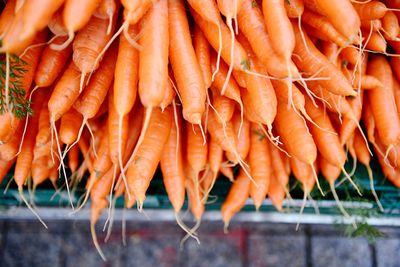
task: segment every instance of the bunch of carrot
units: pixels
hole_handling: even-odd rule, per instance
[[[194,229],[188,230],[178,216],[187,193],[191,211],[199,224],[211,189],[221,173],[233,182],[221,211],[226,226],[250,195],[258,210],[266,197],[280,210],[285,197],[290,197],[287,186],[291,173],[302,185],[305,202],[315,184],[319,187],[318,176],[319,172],[328,180],[333,194],[345,215],[335,192],[335,181],[343,174],[356,187],[351,178],[353,171],[347,172],[344,168],[348,153],[367,167],[373,185],[372,172],[369,166],[372,154],[378,158],[384,173],[393,184],[400,187],[400,111],[400,25],[400,1],[304,0],[216,0],[199,1],[189,0],[86,0],[8,0],[0,17],[1,52],[5,61],[2,94],[6,99],[6,109],[0,116],[0,178],[4,176],[16,161],[14,179],[22,195],[24,185],[32,177],[34,188],[48,178],[56,185],[59,175],[68,187],[88,173],[85,199],[78,209],[90,198],[92,214],[92,228],[102,212],[113,205],[117,197],[124,195],[126,207],[142,209],[148,187],[159,165],[163,174],[164,184],[179,223],[191,236],[196,237]],[[9,104],[9,86],[16,82],[22,83],[26,98],[31,101],[32,115],[20,120],[13,112],[14,103]],[[9,71],[10,54],[18,55],[27,65],[23,76],[15,78]],[[239,165],[239,174],[234,178],[233,167]],[[67,167],[74,174],[67,180]]]

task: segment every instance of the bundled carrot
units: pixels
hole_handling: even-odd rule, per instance
[[[379,207],[383,209],[375,192],[371,163],[376,157],[383,172],[395,186],[400,187],[400,55],[399,1],[301,0],[228,1],[140,0],[97,0],[83,1],[73,0],[33,1],[8,1],[0,17],[0,34],[2,38],[0,61],[0,181],[16,161],[15,178],[22,200],[31,208],[22,193],[27,180],[32,177],[34,189],[48,179],[57,187],[60,182],[57,177],[62,174],[68,192],[70,185],[85,181],[86,194],[76,212],[91,198],[91,226],[95,244],[99,248],[93,226],[108,205],[110,226],[116,198],[124,195],[124,206],[131,209],[136,202],[140,212],[144,207],[148,189],[159,165],[163,176],[164,184],[178,223],[189,237],[195,238],[208,202],[212,200],[213,188],[219,176],[225,176],[233,183],[221,210],[225,227],[251,196],[258,211],[267,197],[279,211],[290,195],[288,186],[291,174],[301,183],[304,194],[302,211],[315,183],[322,190],[318,181],[319,172],[327,179],[331,191],[343,214],[348,217],[336,194],[335,183],[342,173],[357,190],[354,174],[356,163],[350,172],[345,167],[347,152],[366,167],[371,189]],[[180,220],[179,213],[187,201],[197,223],[191,230]],[[71,178],[67,176],[66,165],[72,173]]]

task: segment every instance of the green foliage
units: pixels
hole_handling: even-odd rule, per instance
[[[0,90],[0,114],[2,114],[10,108],[12,113],[19,119],[32,114],[31,105],[29,100],[24,97],[26,93],[20,80],[26,72],[25,66],[28,64],[15,55],[11,55],[10,58],[9,82],[8,103],[6,103],[5,89],[6,71],[6,62],[4,57],[0,61],[0,86],[3,90]]]

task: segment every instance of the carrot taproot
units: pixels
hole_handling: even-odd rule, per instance
[[[194,124],[200,124],[202,116],[205,110],[206,92],[206,88],[200,66],[196,57],[195,51],[192,45],[188,21],[186,16],[184,4],[182,0],[168,0],[168,19],[170,40],[169,45],[169,56],[179,92],[182,100],[183,110],[183,115],[184,119]]]
[[[243,49],[239,42],[235,39],[233,44],[234,50],[233,49],[234,58],[231,59],[231,46],[230,42],[231,36],[230,32],[227,26],[222,21],[222,19],[220,19],[222,44],[221,51],[221,57],[228,63],[233,62],[233,70],[242,70],[242,62],[246,61],[247,57],[246,53]],[[203,19],[198,13],[191,9],[191,13],[196,23],[200,28],[215,51],[218,51],[220,44],[218,36],[218,27],[214,24]]]
[[[146,191],[155,172],[158,164],[161,158],[163,147],[167,143],[172,123],[172,111],[170,107],[164,110],[163,112],[158,108],[153,109],[147,130],[144,136],[143,141],[138,148],[136,153],[128,168],[127,175],[128,181],[128,185],[133,193],[138,203],[139,210],[143,209],[143,203],[146,197],[145,196]]]
[[[194,179],[195,190],[198,191],[200,190],[199,183],[199,176],[200,172],[204,170],[206,166],[207,162],[208,148],[207,144],[203,140],[203,136],[202,136],[200,127],[197,125],[191,125],[188,123],[186,123],[186,160],[192,171],[194,176],[190,178]]]
[[[34,79],[36,86],[41,87],[46,87],[52,85],[64,68],[72,52],[71,46],[66,47],[64,50],[59,51],[51,49],[51,45],[48,45],[43,51],[41,58],[36,70]],[[58,44],[64,42],[65,38],[61,36],[54,39],[53,43]]]
[[[176,127],[172,126],[169,135],[168,140],[163,149],[162,156],[161,155],[160,165],[163,176],[163,182],[168,195],[168,197],[176,213],[180,211],[184,203],[185,197],[185,176],[183,168],[182,147],[182,130],[181,128],[182,124],[178,116]]]
[[[215,178],[216,176],[217,178],[223,159],[223,151],[221,147],[215,139],[210,135],[209,141],[208,144],[208,161],[209,167]]]
[[[251,126],[250,143],[250,149],[248,157],[250,171],[255,182],[251,184],[250,189],[250,195],[254,202],[256,208],[258,211],[262,203],[265,199],[268,193],[269,184],[271,177],[272,170],[271,165],[271,158],[268,145],[268,140],[264,137],[260,137],[260,134],[256,131],[262,131],[257,128],[261,127],[253,123]]]
[[[66,29],[68,33],[68,38],[66,42],[61,45],[54,46],[52,47],[61,50],[63,49],[72,42],[75,36],[75,32],[82,29],[89,21],[93,13],[97,7],[101,0],[90,0],[83,2],[76,0],[66,0],[64,4],[63,11],[62,16],[63,14],[63,21]]]
[[[328,20],[327,18],[322,15],[321,15],[305,10],[302,16],[302,21],[319,30],[321,34],[324,34],[327,38],[335,43],[341,47],[346,46],[347,42],[346,38],[337,31],[334,27]]]
[[[211,59],[210,58],[210,46],[208,42],[203,33],[197,25],[194,26],[193,35],[193,45],[198,63],[203,77],[204,84],[206,88],[210,88],[212,81]]]
[[[353,144],[354,148],[357,158],[365,167],[367,171],[370,182],[370,185],[371,191],[380,209],[383,210],[383,208],[378,196],[375,190],[373,177],[373,173],[370,165],[371,157],[369,150],[365,143],[363,138],[360,132],[356,130],[354,134]]]
[[[345,36],[347,40],[351,42],[355,39],[359,32],[360,26],[360,19],[354,7],[349,0],[336,0],[332,1],[324,0],[315,0],[316,4],[321,11],[323,15],[325,15],[339,32]]]
[[[70,62],[69,65],[62,75],[60,79],[55,86],[48,103],[48,106],[50,114],[50,119],[55,122],[63,116],[71,107],[79,95],[79,91],[80,83],[78,77],[80,76],[80,72],[73,62]]]
[[[304,11],[304,4],[302,0],[287,0],[289,1],[284,1],[284,3],[285,9],[289,18],[300,18],[302,15]]]
[[[25,139],[21,140],[22,143],[20,152],[17,158],[14,173],[14,179],[18,187],[22,187],[26,181],[30,172],[32,162],[33,158],[33,152],[35,144],[36,135],[38,131],[38,124],[44,93],[44,91],[40,91],[34,95],[32,101],[32,109],[33,113],[31,117],[29,118],[27,130],[25,135]]]
[[[340,57],[348,62],[353,65],[356,65],[359,60],[359,53],[356,48],[352,47],[344,47],[340,52]]]
[[[385,15],[382,19],[382,28],[386,38],[390,40],[397,40],[398,42],[397,36],[399,35],[400,31],[399,22],[397,17],[393,11],[387,11]]]
[[[81,72],[80,93],[83,89],[84,80],[87,74],[93,72],[99,68],[99,62],[102,58],[101,53],[103,49],[111,38],[106,32],[108,25],[107,20],[100,19],[96,17],[92,17],[86,26],[78,32],[73,42],[73,61],[78,68]],[[116,18],[114,18],[112,24],[112,29],[114,29],[116,21]]]
[[[361,29],[362,35],[365,36],[365,37],[362,43],[367,49],[376,51],[380,52],[385,53],[385,52],[387,48],[387,43],[383,37],[378,33],[377,32],[373,32],[363,29]]]
[[[15,161],[15,159],[9,160],[11,161],[5,161],[7,160],[0,159],[0,182],[2,182],[7,175],[9,171],[13,165]]]
[[[231,120],[232,117],[235,110],[235,102],[229,98],[225,96],[221,95],[219,91],[213,88],[211,88],[212,96],[212,100],[211,102],[221,122],[226,123]]]
[[[286,64],[279,57],[272,47],[270,36],[268,35],[261,9],[257,6],[253,6],[253,0],[244,0],[241,8],[238,14],[238,20],[239,28],[245,37],[246,37],[258,59],[264,64],[268,72],[279,78],[288,76],[288,72]],[[291,63],[291,67],[292,77],[296,74],[297,70],[293,63]]]
[[[48,27],[51,32],[56,36],[67,36],[68,38],[68,31],[65,26],[63,19],[63,10],[61,7],[52,17],[48,24]],[[68,44],[69,45],[64,45],[64,49],[70,45]],[[61,43],[57,45],[62,45]]]
[[[393,87],[392,72],[389,64],[383,56],[374,56],[369,59],[367,73],[379,79],[384,86],[384,89],[378,88],[366,91],[369,103],[371,109],[379,136],[383,144],[388,150],[399,143],[400,131],[400,123],[396,106],[394,102]]]
[[[68,111],[61,117],[60,130],[59,134],[61,142],[65,144],[69,145],[73,143],[77,140],[79,132],[80,126],[83,120],[82,115],[73,108],[72,108]]]
[[[101,0],[101,1],[96,9],[93,14],[93,15],[102,19],[108,19],[109,22],[107,30],[107,34],[110,34],[112,30],[112,24],[113,18],[116,13],[117,8],[120,7],[116,4],[119,3],[115,0]]]
[[[227,230],[229,223],[236,213],[240,211],[243,207],[248,199],[249,193],[251,186],[251,182],[243,171],[240,171],[234,182],[230,188],[228,194],[223,203],[221,207],[221,211],[222,219],[224,223],[224,228]]]
[[[369,2],[361,3],[352,3],[353,6],[361,20],[369,20],[380,19],[384,17],[387,11],[387,8],[385,4],[379,1],[367,1]]]

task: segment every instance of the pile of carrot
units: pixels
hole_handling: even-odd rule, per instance
[[[326,178],[342,212],[346,214],[335,192],[335,183],[342,174],[357,188],[352,179],[354,171],[343,168],[349,156],[366,166],[373,186],[370,162],[373,156],[379,160],[383,173],[395,186],[400,187],[400,11],[400,1],[340,0],[211,0],[201,1],[187,0],[86,0],[8,0],[0,16],[0,29],[4,87],[1,92],[7,107],[0,117],[0,177],[4,177],[15,164],[14,179],[26,204],[30,206],[23,194],[24,185],[31,180],[34,188],[49,178],[55,186],[60,178],[69,192],[71,186],[86,177],[86,194],[77,211],[90,199],[92,229],[104,210],[112,208],[117,197],[124,196],[127,209],[136,205],[140,212],[146,199],[146,191],[159,165],[166,191],[176,214],[177,221],[194,239],[196,228],[189,230],[180,219],[179,214],[187,195],[191,212],[199,225],[205,209],[205,205],[216,180],[223,175],[233,182],[221,211],[226,226],[250,196],[258,210],[267,196],[279,211],[284,199],[291,196],[287,186],[291,174],[301,183],[305,202],[314,186],[319,186],[318,174]],[[32,114],[23,118],[16,117],[9,96],[10,86],[17,82],[22,84],[26,98],[31,101]],[[17,55],[26,65],[23,75],[16,77],[10,74],[10,55]],[[241,168],[236,176],[232,170],[235,166]],[[68,168],[73,176],[67,178]]]

